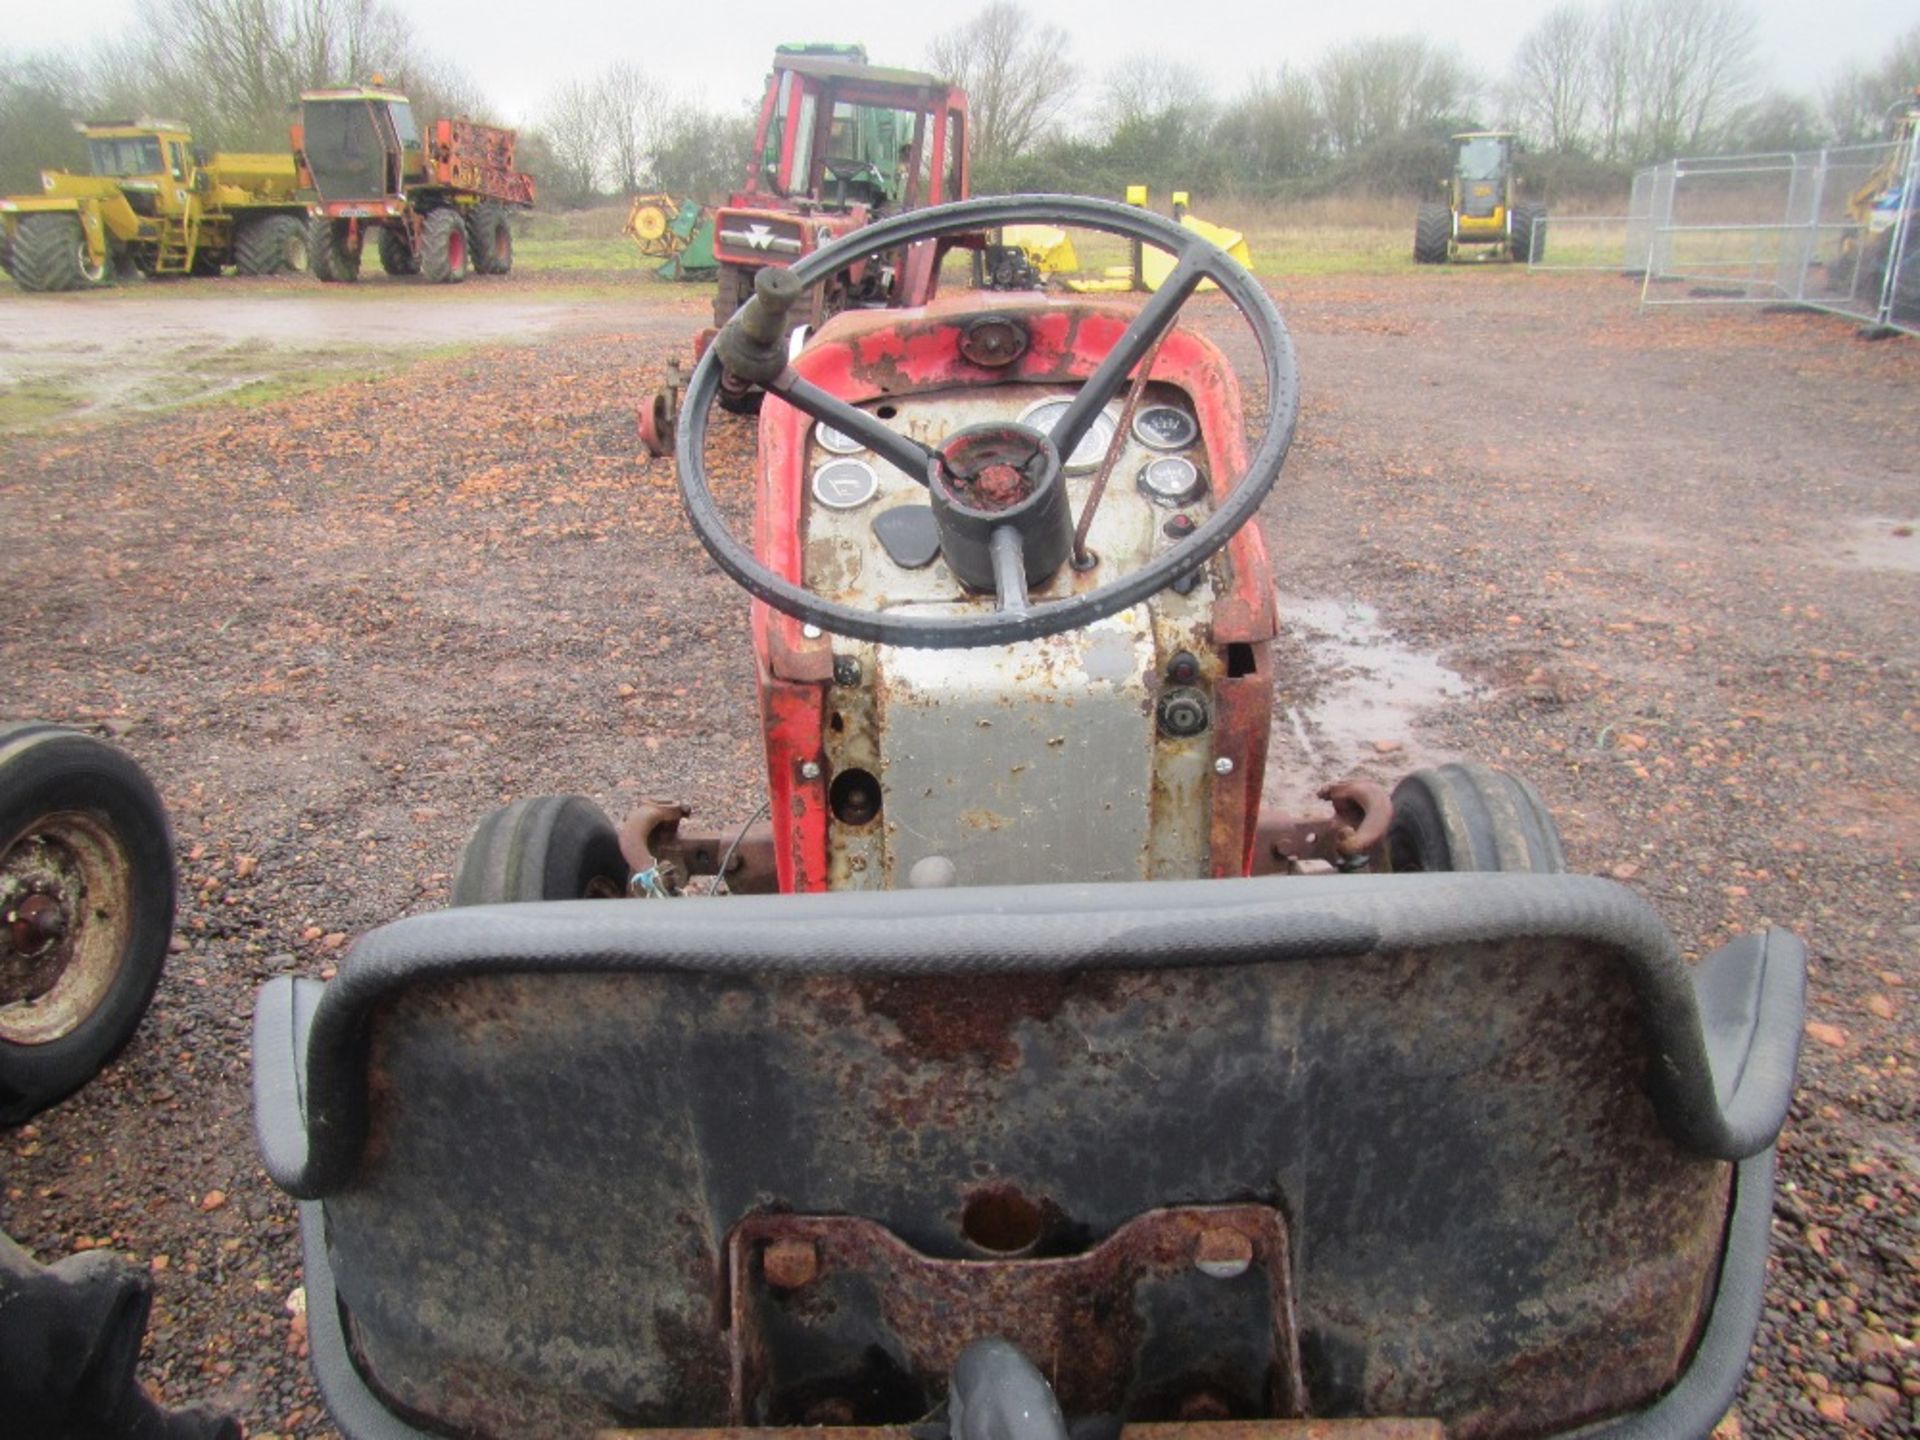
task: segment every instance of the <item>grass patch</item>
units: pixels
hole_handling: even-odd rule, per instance
[[[35,379],[18,382],[0,389],[0,431],[22,431],[38,429],[58,422],[82,409],[88,401],[84,392],[57,380]]]

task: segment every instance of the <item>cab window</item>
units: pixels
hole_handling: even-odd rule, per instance
[[[88,140],[89,162],[92,174],[103,177],[113,177],[158,174],[164,168],[160,143],[154,136],[114,138],[93,138]]]

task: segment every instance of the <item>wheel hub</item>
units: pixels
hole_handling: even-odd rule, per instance
[[[0,862],[0,1038],[19,1044],[40,1044],[62,1037],[95,1009],[111,986],[130,911],[129,878],[113,835],[94,817],[71,812],[47,817],[9,846]]]

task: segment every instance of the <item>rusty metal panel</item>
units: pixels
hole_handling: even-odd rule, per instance
[[[1287,1216],[1303,1381],[1310,1414],[1439,1417],[1455,1435],[1537,1435],[1645,1403],[1673,1380],[1689,1348],[1717,1267],[1730,1169],[1686,1155],[1662,1133],[1649,1100],[1639,1018],[1624,979],[1597,944],[1545,938],[1314,960],[1077,973],[492,975],[419,984],[372,1018],[368,1144],[354,1184],[326,1201],[328,1246],[357,1354],[370,1381],[401,1409],[491,1437],[549,1436],[620,1425],[725,1426],[731,1413],[725,1237],[752,1216],[858,1215],[935,1260],[987,1259],[965,1219],[982,1194],[1018,1195],[1039,1217],[1026,1258],[1081,1256],[1139,1216],[1167,1207],[1254,1203]],[[907,1422],[938,1399],[881,1339],[866,1370],[819,1381],[809,1403],[837,1400],[852,1423]],[[1167,1397],[1207,1389],[1188,1352],[1136,1361],[1128,1394]],[[1245,1346],[1240,1325],[1195,1328],[1199,1348]],[[1205,962],[1167,934],[1167,963]],[[770,1334],[769,1375],[796,1364]]]
[[[1155,731],[1150,683],[1155,673],[1153,634],[1138,608],[1074,632],[998,648],[962,650],[885,650],[877,692],[889,886],[900,887],[918,860],[944,855],[964,885],[1146,879]]]

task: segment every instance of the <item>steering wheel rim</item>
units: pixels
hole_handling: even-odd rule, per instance
[[[730,578],[777,611],[846,638],[912,648],[973,648],[1034,639],[1082,628],[1152,596],[1220,550],[1252,518],[1277,479],[1298,423],[1299,389],[1291,337],[1269,294],[1246,270],[1210,242],[1157,214],[1109,201],[1062,195],[1023,195],[962,201],[879,220],[802,259],[789,272],[801,290],[874,253],[957,234],[1022,223],[1077,224],[1153,244],[1177,257],[1173,275],[1145,304],[1049,433],[1062,454],[1070,454],[1095,417],[1111,400],[1155,338],[1170,327],[1201,280],[1211,279],[1241,314],[1261,350],[1268,395],[1266,426],[1226,497],[1191,534],[1146,565],[1087,592],[1014,609],[953,616],[900,615],[861,609],[825,599],[773,573],[727,528],[707,480],[704,458],[708,424],[722,375],[719,344],[710,345],[688,381],[677,429],[676,466],[683,505],[702,545]],[[812,416],[869,442],[882,458],[925,484],[911,466],[932,453],[788,370],[766,388]]]

